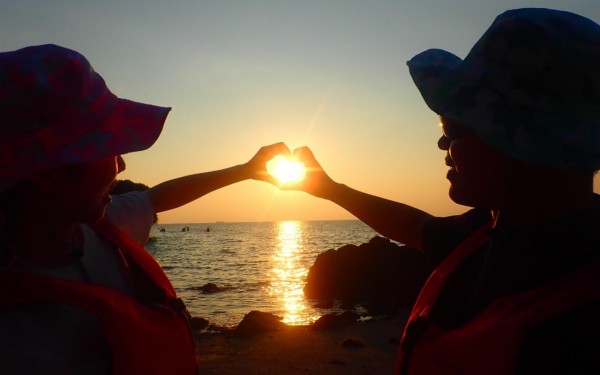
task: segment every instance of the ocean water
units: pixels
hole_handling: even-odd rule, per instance
[[[316,302],[304,298],[303,289],[309,269],[319,253],[348,244],[360,245],[378,234],[359,220],[343,221],[300,221],[243,223],[177,224],[156,225],[152,228],[150,240],[146,248],[162,266],[179,294],[186,304],[192,316],[202,317],[217,325],[236,326],[247,313],[253,310],[273,313],[283,317],[285,323],[294,325],[310,323],[325,313],[340,310],[335,307],[326,310],[313,307]],[[213,283],[222,288],[221,292],[206,294],[200,288],[208,283]]]

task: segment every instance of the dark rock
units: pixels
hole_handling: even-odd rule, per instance
[[[198,287],[195,288],[202,290],[203,294],[210,294],[222,292],[231,289],[227,287],[220,287],[213,283],[208,283],[198,288]]]
[[[312,323],[311,328],[315,330],[333,330],[341,328],[355,323],[358,319],[359,315],[353,312],[349,311],[344,312],[340,314],[334,313],[326,314],[322,316],[314,322]]]
[[[197,330],[202,330],[208,327],[209,323],[210,322],[206,319],[199,317],[192,317],[190,320],[190,325],[192,329]]]
[[[345,245],[338,249],[330,249],[320,254],[309,271],[304,291],[307,298],[322,300],[342,300],[344,305],[362,304],[369,312],[374,313],[392,312],[401,307],[411,308],[423,284],[431,272],[432,268],[423,254],[414,249],[396,244],[385,238],[377,236],[361,246]]]
[[[270,332],[277,331],[282,329],[287,326],[281,322],[282,317],[270,313],[266,313],[258,311],[252,311],[245,315],[243,319],[235,329],[233,332],[233,336],[238,337],[249,337]]]

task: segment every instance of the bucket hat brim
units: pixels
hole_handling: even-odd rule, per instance
[[[562,47],[569,44],[578,52],[576,42],[568,43],[545,36],[543,41],[538,43],[536,52],[528,51],[521,44],[513,49],[492,44],[507,43],[512,40],[505,36],[507,28],[519,37],[527,27],[548,27],[550,33],[555,32],[544,18],[558,18],[571,22],[577,30],[584,28],[586,33],[595,28],[597,39],[581,41],[580,51],[593,50],[586,47],[600,40],[600,27],[591,21],[571,13],[544,9],[523,9],[506,12],[498,17],[494,23],[476,44],[464,60],[449,52],[439,49],[429,49],[417,55],[407,62],[411,76],[426,103],[434,112],[467,128],[504,155],[532,164],[564,169],[600,169],[600,105],[598,93],[590,92],[585,86],[590,82],[600,83],[598,68],[586,61],[587,69],[563,69],[556,56]],[[549,75],[545,80],[555,80],[547,85],[537,84],[545,72],[558,66],[561,70]],[[523,71],[523,65],[528,65],[533,58],[539,65],[526,66],[532,71]],[[490,55],[490,51],[500,51],[501,59]],[[552,44],[551,48],[539,48],[540,43]],[[527,80],[533,82],[530,86],[522,85]],[[580,18],[588,22],[580,25]],[[573,62],[568,60],[565,65]]]
[[[101,76],[93,70],[87,59],[77,52],[55,45],[30,46],[13,52],[0,53],[0,192],[42,171],[67,165],[85,163],[108,157],[146,149],[154,144],[161,132],[170,108],[152,105],[119,98],[110,91]]]

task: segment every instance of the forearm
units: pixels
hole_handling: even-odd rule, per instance
[[[146,191],[149,197],[155,212],[161,212],[177,208],[195,200],[211,192],[235,183],[251,178],[251,176],[246,165],[239,165],[232,167],[220,170],[189,175],[164,182],[151,188]]]
[[[337,204],[351,213],[359,219],[384,236],[417,249],[422,250],[422,232],[424,223],[433,216],[425,212],[411,206],[361,192],[342,184],[333,184],[322,194],[322,198],[327,199]]]

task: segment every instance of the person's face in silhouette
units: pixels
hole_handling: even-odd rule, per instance
[[[510,191],[511,180],[510,176],[512,162],[483,141],[472,132],[460,125],[446,118],[441,118],[442,134],[438,142],[438,147],[447,153],[445,161],[450,168],[447,174],[447,178],[450,182],[449,197],[457,203],[468,206],[490,209],[496,209],[504,202]]]
[[[106,206],[112,201],[109,194],[115,184],[117,174],[125,169],[125,164],[121,156],[113,156],[82,164],[67,166],[44,172],[43,184],[48,200],[48,204],[54,206],[53,210],[59,219],[66,222],[77,222],[84,223],[95,222],[104,216]]]
[[[103,216],[106,206],[111,200],[109,194],[115,184],[116,176],[125,169],[125,164],[121,156],[113,156],[77,166],[73,174],[73,179],[79,188],[75,194],[76,199],[73,200],[79,203],[73,211],[79,213],[82,222],[88,222],[98,220]]]

